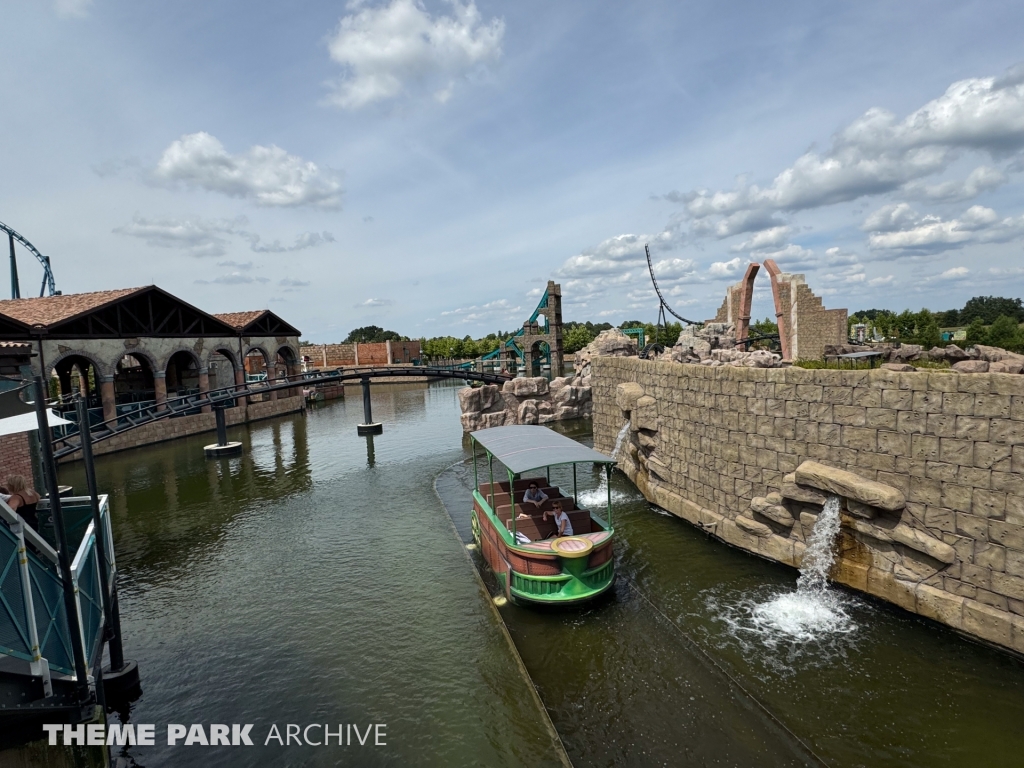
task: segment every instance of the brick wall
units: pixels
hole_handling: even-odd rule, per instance
[[[910,568],[894,565],[885,548],[901,554],[902,544],[884,544],[862,532],[871,526],[844,515],[834,579],[996,644],[1024,652],[1024,376],[1004,374],[900,373],[881,370],[854,371],[712,367],[601,357],[592,361],[595,447],[609,453],[627,416],[615,399],[620,383],[637,383],[645,396],[631,413],[631,440],[619,463],[650,500],[736,546],[791,565],[799,565],[808,528],[797,523],[792,530],[761,524],[771,535],[754,535],[735,522],[740,515],[749,516],[752,500],[779,490],[785,476],[810,459],[901,490],[907,505],[889,525],[903,524],[920,537],[952,547],[956,557],[948,564],[908,551]]]
[[[32,459],[29,444],[29,432],[0,436],[0,484],[8,475],[17,474],[24,476],[30,485],[35,485]]]
[[[309,358],[309,363],[312,367],[320,369],[330,369],[353,366],[357,364],[361,365],[387,365],[393,362],[398,364],[409,363],[420,358],[420,344],[418,340],[404,342],[391,341],[391,360],[388,359],[388,343],[333,344],[304,346],[300,350],[300,355]]]

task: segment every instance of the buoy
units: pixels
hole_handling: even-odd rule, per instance
[[[508,602],[506,597],[500,595],[493,598],[493,601],[496,606],[501,607],[505,606]]]

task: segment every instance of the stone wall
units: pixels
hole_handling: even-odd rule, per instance
[[[107,454],[206,432],[216,432],[215,414],[211,412],[166,419],[143,425],[95,444],[94,455]],[[225,414],[228,427],[303,410],[305,405],[302,395],[258,402],[251,402],[247,405],[226,409]],[[81,459],[81,454],[77,452],[62,460],[66,462]]]
[[[861,487],[845,492],[839,551],[833,579],[996,644],[1024,653],[1024,377],[1010,374],[972,374],[926,371],[768,369],[702,366],[624,358],[594,358],[592,380],[595,447],[609,453],[628,418],[629,438],[619,456],[621,466],[649,500],[735,546],[798,567],[823,496],[813,470],[822,465],[852,471]]]

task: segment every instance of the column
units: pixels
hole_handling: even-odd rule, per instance
[[[103,411],[103,415],[104,421],[109,421],[116,418],[116,401],[114,383],[114,377],[111,375],[102,375],[100,378],[100,394]]]
[[[234,377],[236,386],[240,387],[244,387],[245,381],[244,369],[240,367],[236,367],[234,370]],[[235,399],[238,406],[245,406],[247,403],[247,398],[240,396]]]
[[[354,348],[354,362],[355,366],[359,366],[359,346],[358,342],[353,344]]]
[[[155,402],[157,410],[166,410],[167,393],[166,376],[166,371],[153,371],[154,381]]]
[[[391,340],[386,340],[386,349],[387,365],[391,365],[393,360],[392,355],[392,351]]]
[[[276,361],[267,368],[268,378],[268,383],[272,385],[280,383],[279,374],[279,369]],[[269,393],[269,399],[275,402],[278,398],[278,391],[273,391]]]
[[[199,370],[199,392],[201,396],[209,393],[209,380],[208,367],[201,367]],[[204,404],[201,408],[201,413],[211,413],[213,408],[208,404]]]

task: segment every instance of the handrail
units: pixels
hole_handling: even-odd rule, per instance
[[[205,405],[214,406],[242,397],[292,389],[308,384],[325,384],[360,379],[364,377],[373,378],[410,376],[477,380],[489,383],[503,383],[512,378],[509,374],[498,374],[430,367],[361,366],[348,369],[341,368],[311,376],[309,372],[279,377],[277,383],[257,382],[246,384],[234,384],[202,393],[175,397],[141,410],[142,417],[137,420],[125,415],[106,420],[95,426],[92,433],[92,442],[97,443],[144,424],[178,415]],[[59,459],[81,450],[81,444],[72,441],[80,437],[80,432],[53,439],[55,459]],[[122,421],[127,421],[129,426],[122,426]]]
[[[25,538],[41,555],[54,564],[58,561],[57,553],[50,544],[31,527],[25,523],[24,519],[8,506],[5,501],[0,500],[0,518],[12,526],[18,524],[23,525]]]

